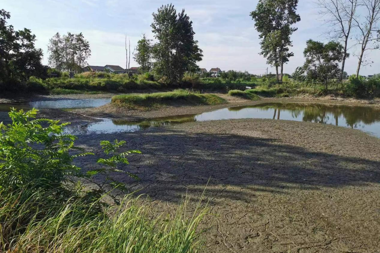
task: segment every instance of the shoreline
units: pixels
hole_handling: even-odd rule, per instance
[[[110,104],[98,108],[80,109],[73,110],[74,113],[79,113],[90,117],[114,119],[133,121],[138,121],[156,118],[161,118],[177,116],[186,116],[195,115],[216,110],[235,107],[252,106],[269,103],[286,103],[309,104],[321,104],[335,106],[350,106],[371,107],[380,110],[380,100],[367,100],[347,99],[343,99],[327,97],[316,98],[306,97],[276,98],[262,98],[258,101],[251,101],[233,97],[223,94],[216,94],[219,96],[227,100],[227,104],[204,106],[194,106],[162,107],[157,109],[145,111],[139,110],[132,110]]]

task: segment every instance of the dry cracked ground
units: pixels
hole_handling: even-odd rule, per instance
[[[79,144],[100,155],[99,140],[125,140],[129,143],[125,149],[139,149],[144,154],[131,157],[131,165],[123,168],[138,175],[141,180],[137,182],[121,174],[116,176],[133,189],[141,189],[140,194],[146,194],[151,198],[153,210],[159,214],[164,213],[181,203],[185,195],[192,197],[194,205],[201,196],[204,188],[206,197],[209,202],[210,212],[202,224],[204,246],[202,252],[380,252],[380,140],[359,131],[331,126],[308,123],[264,120],[234,120],[183,124],[168,128],[158,128],[132,133],[108,134],[82,136],[77,140]],[[87,167],[95,161],[95,157],[86,157],[81,162],[82,167]]]

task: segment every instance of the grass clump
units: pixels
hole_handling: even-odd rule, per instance
[[[113,96],[112,103],[119,106],[123,106],[134,109],[147,108],[153,108],[163,106],[173,106],[208,105],[216,105],[226,103],[226,101],[218,96],[211,94],[201,94],[187,91],[183,90],[178,90],[171,92],[156,93],[148,94],[141,94],[137,95],[133,94]]]
[[[36,252],[40,253],[109,252],[179,252],[183,253],[194,252],[199,248],[197,228],[207,210],[198,207],[190,218],[186,210],[186,203],[179,208],[176,213],[162,217],[157,217],[151,214],[151,206],[132,196],[125,197],[121,202],[103,189],[115,188],[122,190],[126,187],[116,180],[114,172],[124,173],[134,178],[137,177],[127,171],[128,155],[141,153],[137,151],[119,151],[125,146],[125,141],[100,141],[105,157],[98,160],[96,169],[85,172],[74,164],[74,160],[83,156],[92,155],[75,146],[76,136],[64,134],[64,127],[68,124],[61,124],[57,121],[46,119],[35,119],[38,110],[26,112],[12,110],[9,115],[13,122],[8,125],[0,124],[0,252]],[[105,180],[100,183],[92,179],[97,175],[101,175]],[[90,187],[84,187],[82,182],[88,182]]]
[[[237,90],[232,90],[230,91],[229,91],[228,95],[238,97],[245,99],[254,100],[254,101],[259,100],[260,100],[260,97],[254,93],[249,92],[249,90],[245,91]]]

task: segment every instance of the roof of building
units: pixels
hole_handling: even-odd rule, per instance
[[[113,70],[114,71],[123,71],[125,70],[121,67],[117,65],[108,65],[104,66],[107,67]]]
[[[89,66],[87,67],[94,71],[104,71],[105,69],[105,67],[99,66]]]
[[[207,71],[207,69],[205,68],[201,68],[200,71],[208,72]]]
[[[209,71],[212,72],[221,72],[221,69],[219,68],[213,68]]]
[[[139,70],[139,67],[131,67],[130,70]]]

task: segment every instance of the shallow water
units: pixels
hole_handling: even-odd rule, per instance
[[[110,98],[105,99],[103,98],[101,99],[62,99],[54,100],[36,101],[27,103],[13,104],[0,104],[0,112],[9,112],[12,107],[19,109],[24,109],[24,110],[33,108],[40,109],[70,109],[89,108],[93,108],[102,106],[107,104],[111,102]]]
[[[371,134],[380,138],[380,111],[369,107],[347,106],[329,106],[317,104],[308,105],[294,104],[270,103],[272,104],[261,104],[256,106],[244,107],[228,108],[200,114],[199,115],[161,118],[140,122],[133,122],[105,119],[100,122],[90,124],[82,127],[68,128],[67,132],[74,134],[115,133],[122,132],[133,132],[153,127],[165,126],[189,122],[197,122],[219,120],[242,119],[269,119],[282,120],[301,121],[333,125],[355,129],[358,129]]]

